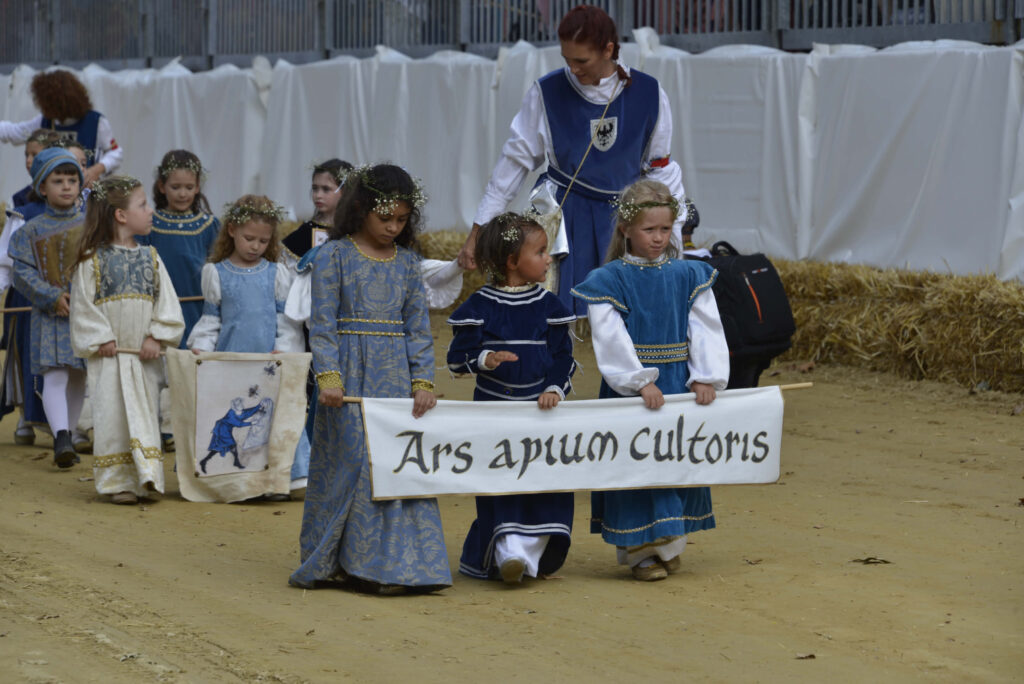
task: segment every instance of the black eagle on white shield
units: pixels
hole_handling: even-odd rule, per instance
[[[601,151],[607,151],[613,146],[617,138],[617,134],[618,126],[617,117],[612,117],[601,120],[591,120],[591,132],[594,142],[594,147]]]

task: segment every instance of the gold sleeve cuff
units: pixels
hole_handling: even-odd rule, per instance
[[[433,392],[435,388],[434,382],[423,379],[412,379],[411,386],[412,392],[415,392],[419,390],[424,390]]]
[[[338,371],[327,371],[329,372],[317,373],[316,378],[319,389],[340,389],[344,390],[344,388],[340,374]]]

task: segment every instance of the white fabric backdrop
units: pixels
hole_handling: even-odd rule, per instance
[[[728,46],[694,56],[659,44],[652,31],[643,29],[622,49],[622,61],[657,76],[670,97],[674,116],[673,156],[682,166],[684,183],[703,216],[698,240],[727,239],[742,251],[760,250],[777,257],[804,258],[966,273],[994,272],[1002,279],[1024,279],[1024,45],[998,49],[962,42],[909,43],[878,51],[860,46],[819,46],[810,54],[791,54],[756,46]],[[446,51],[418,61],[382,47],[371,59],[342,58],[299,66],[257,58],[250,70],[226,66],[195,75],[174,64],[160,70],[109,72],[90,66],[81,73],[98,109],[108,116],[126,156],[122,171],[151,182],[154,167],[166,150],[182,146],[196,151],[212,171],[206,190],[215,210],[244,192],[264,192],[305,219],[311,211],[307,188],[312,163],[335,155],[358,164],[392,160],[423,179],[431,199],[425,210],[429,229],[467,228],[522,97],[532,80],[561,64],[559,49],[518,44],[502,52],[497,61]],[[0,118],[22,121],[35,113],[27,91],[33,71],[24,67],[0,81]],[[27,183],[21,148],[0,144],[0,197],[7,197]],[[525,207],[525,189],[511,208]]]

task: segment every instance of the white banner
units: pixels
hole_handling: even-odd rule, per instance
[[[370,458],[374,500],[451,494],[501,494],[537,492],[770,483],[779,479],[783,404],[779,387],[722,391],[710,406],[698,406],[692,394],[666,396],[666,404],[658,411],[646,410],[640,398],[568,401],[549,411],[540,411],[534,402],[440,402],[420,420],[411,416],[412,399],[362,399]]]
[[[265,354],[218,352],[197,356],[188,350],[168,349],[166,358],[176,449],[176,465],[180,491],[185,500],[203,502],[230,502],[247,500],[265,494],[289,492],[291,466],[306,418],[305,384],[310,361],[309,353]]]

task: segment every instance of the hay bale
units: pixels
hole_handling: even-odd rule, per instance
[[[959,276],[852,265],[778,260],[774,262],[786,286],[797,325],[793,348],[782,358],[811,359],[894,373],[906,378],[940,380],[973,387],[984,380],[991,388],[1012,392],[1024,392],[1024,288],[1019,283],[1001,281],[993,276]]]

